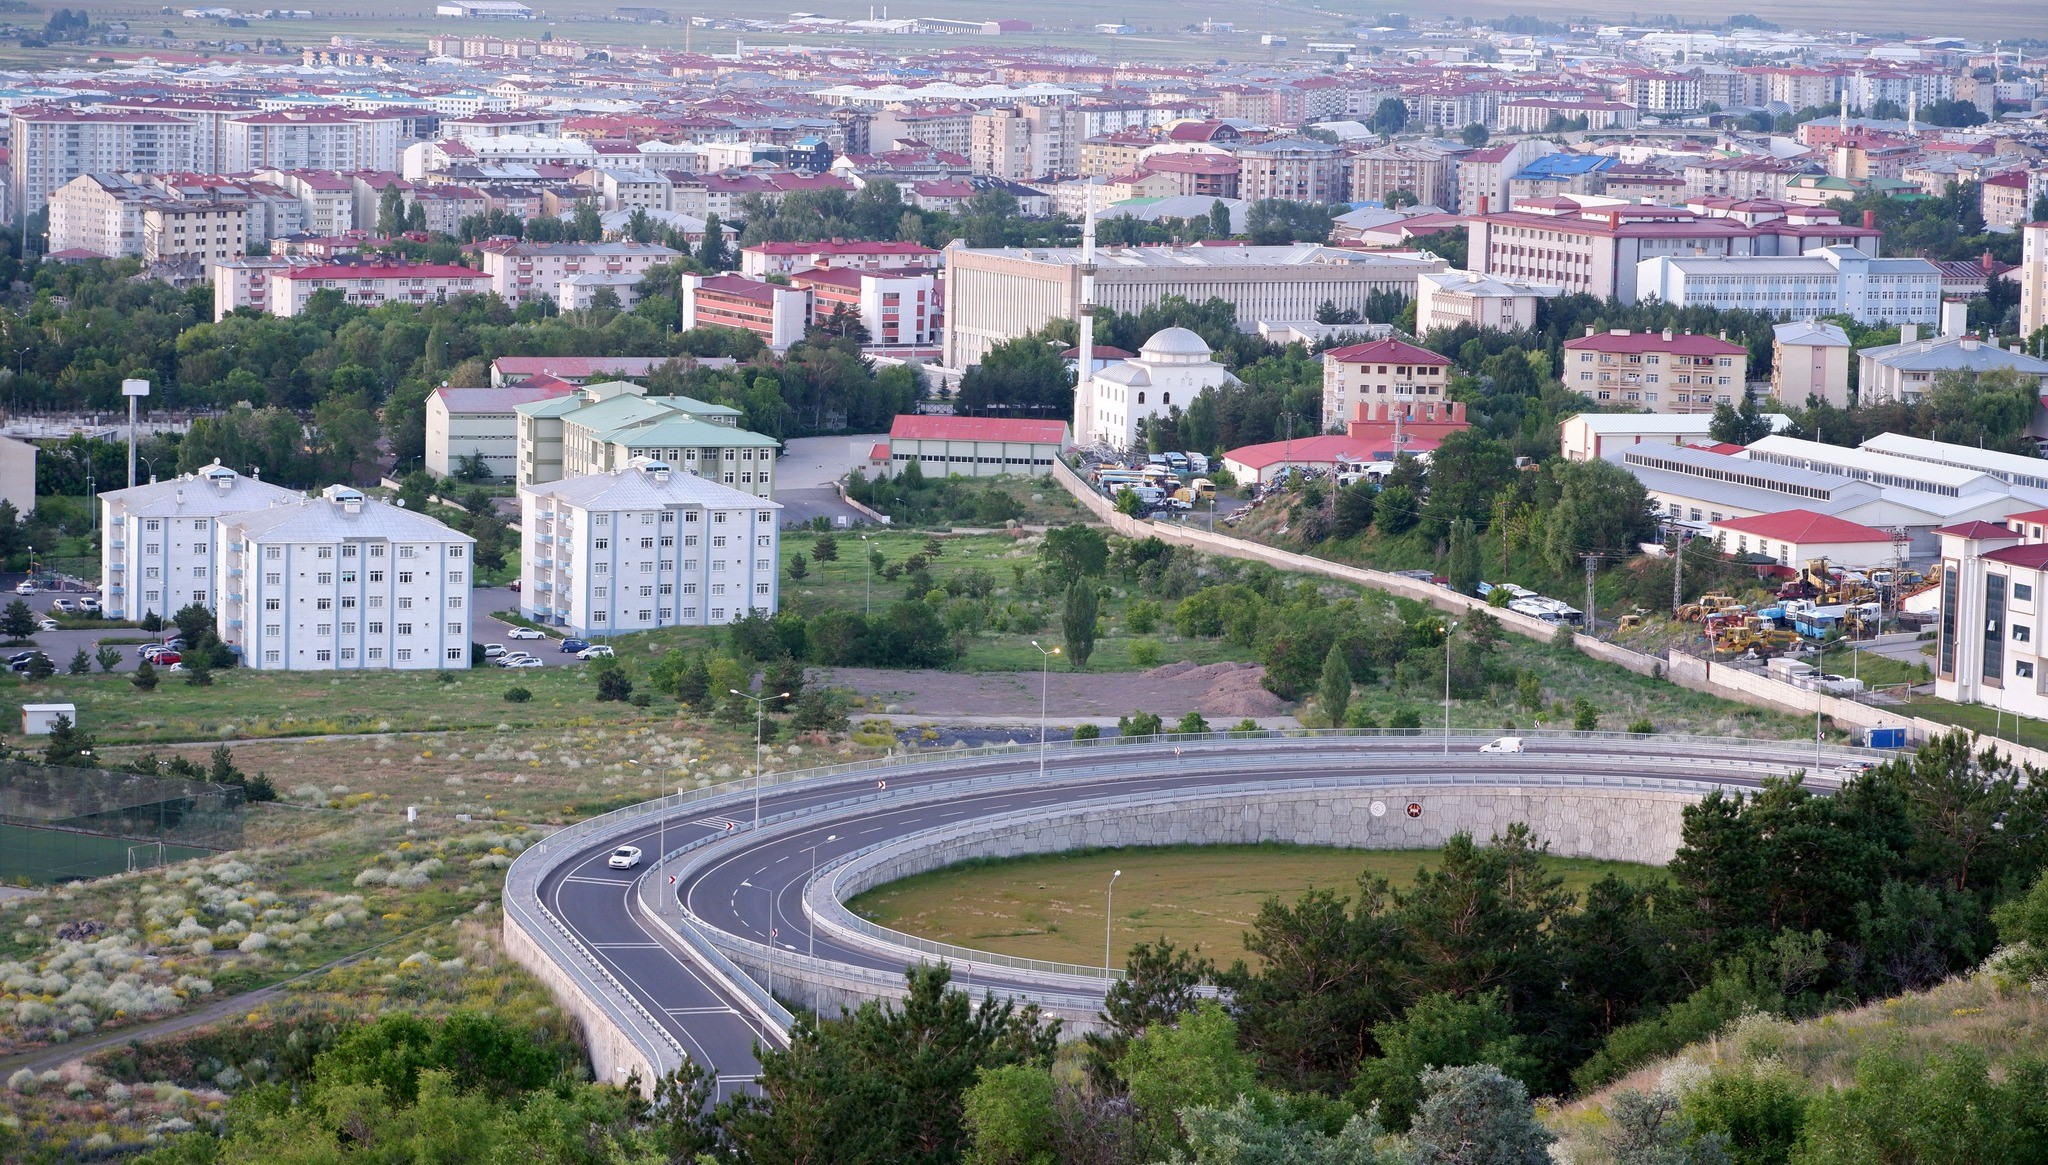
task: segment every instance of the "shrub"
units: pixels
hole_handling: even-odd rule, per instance
[[[1630,734],[1641,735],[1648,735],[1656,733],[1656,728],[1650,717],[1639,717],[1630,724],[1627,730]]]
[[[1574,698],[1573,707],[1573,726],[1576,731],[1589,732],[1598,729],[1599,710],[1590,700],[1583,696]]]
[[[1162,654],[1160,645],[1155,640],[1145,639],[1136,639],[1130,642],[1128,650],[1131,662],[1138,667],[1148,669],[1158,665]]]
[[[1119,717],[1118,726],[1120,735],[1127,737],[1141,737],[1159,735],[1163,727],[1162,718],[1157,714],[1140,711],[1127,716]]]
[[[1092,724],[1078,725],[1071,738],[1077,741],[1082,740],[1090,740],[1101,739],[1101,730],[1099,726]]]
[[[1125,626],[1131,633],[1140,635],[1149,634],[1158,628],[1162,616],[1162,607],[1157,601],[1142,599],[1131,603],[1125,614]]]
[[[631,694],[628,701],[633,706],[643,708],[651,706],[652,696],[649,692],[639,691]]]
[[[1205,733],[1210,731],[1210,726],[1204,717],[1198,712],[1191,711],[1184,714],[1176,726],[1176,732],[1184,734]]]
[[[808,570],[808,563],[804,555],[800,553],[794,553],[787,564],[787,572],[790,579],[799,580],[805,578]]]
[[[622,702],[628,701],[633,693],[633,684],[622,669],[616,666],[604,668],[597,676],[597,684],[596,699],[601,702],[613,701]]]
[[[137,688],[145,692],[152,691],[160,681],[155,668],[149,660],[145,659],[139,662],[136,670],[131,677],[131,682]]]
[[[524,703],[532,700],[532,691],[522,686],[513,686],[504,692],[503,697],[506,701],[514,703]]]

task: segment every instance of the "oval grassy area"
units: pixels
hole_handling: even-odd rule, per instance
[[[850,910],[883,926],[937,941],[1024,957],[1098,966],[1103,958],[1105,887],[1117,869],[1111,941],[1114,962],[1120,964],[1130,946],[1164,936],[1182,947],[1198,944],[1206,955],[1225,964],[1243,956],[1242,936],[1266,899],[1277,896],[1288,903],[1310,888],[1328,888],[1353,898],[1362,872],[1383,876],[1399,889],[1411,884],[1418,868],[1435,864],[1435,850],[1384,851],[1273,844],[1100,849],[995,861],[972,861],[920,874],[869,890],[848,902]],[[1637,881],[1665,876],[1658,867],[1593,859],[1547,858],[1546,863],[1576,896],[1611,872]]]

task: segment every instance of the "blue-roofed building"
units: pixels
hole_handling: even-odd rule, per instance
[[[1560,152],[1534,158],[1510,179],[1510,198],[1515,200],[1550,197],[1568,194],[1600,194],[1604,189],[1603,174],[1617,164],[1616,158],[1600,155],[1588,155]]]

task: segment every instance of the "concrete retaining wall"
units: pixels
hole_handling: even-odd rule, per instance
[[[647,1056],[586,992],[583,984],[564,971],[546,947],[508,912],[501,930],[507,954],[546,986],[558,1004],[575,1019],[582,1032],[594,1079],[620,1085],[637,1071],[643,1092],[649,1094],[660,1072]]]

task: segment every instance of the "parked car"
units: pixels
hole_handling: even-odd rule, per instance
[[[530,653],[523,651],[508,651],[500,655],[497,660],[499,666],[508,666],[521,661],[535,658]]]
[[[37,650],[32,649],[19,652],[9,657],[6,662],[10,668],[25,662],[31,658],[42,653]]]
[[[522,591],[522,580],[514,579],[508,585],[509,589],[516,594]]]
[[[508,638],[516,640],[537,640],[545,638],[543,633],[535,629],[522,627],[514,627],[508,633]]]
[[[608,857],[608,867],[615,869],[631,869],[638,865],[642,856],[642,851],[637,847],[628,845],[616,848]]]
[[[1502,737],[1494,740],[1480,747],[1479,752],[1484,753],[1502,754],[1509,753],[1520,753],[1524,751],[1523,738],[1517,737]]]
[[[25,579],[14,588],[17,595],[28,596],[36,594],[38,589],[33,581]]]
[[[505,663],[501,666],[517,669],[540,668],[545,666],[542,661],[536,658],[529,657]]]
[[[182,656],[177,652],[164,650],[142,657],[156,667],[163,667],[169,665],[175,665],[181,662]]]
[[[87,596],[77,600],[77,607],[80,612],[89,613],[98,613],[103,609],[99,598]]]
[[[23,653],[9,664],[10,670],[19,673],[24,673],[28,671],[34,661],[38,659],[48,660],[48,656],[39,651]],[[54,661],[52,665],[54,670]]]
[[[53,601],[50,609],[55,612],[70,613],[76,609],[72,601],[64,598],[58,598]]]
[[[60,631],[60,626],[56,620],[48,617],[43,617],[38,621],[39,630],[45,633]]]
[[[577,653],[577,659],[588,660],[602,658],[612,658],[615,654],[613,647],[608,644],[598,644],[586,648]]]
[[[587,640],[579,638],[567,638],[562,641],[558,650],[565,653],[581,652],[590,646]]]
[[[507,652],[505,645],[492,643],[484,645],[483,654],[486,659],[495,659],[504,656]]]

